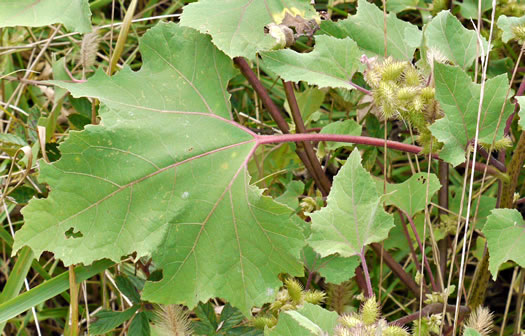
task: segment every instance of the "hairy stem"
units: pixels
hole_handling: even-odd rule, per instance
[[[371,297],[373,296],[373,292],[371,282],[370,276],[367,265],[365,255],[365,248],[364,246],[359,255],[359,256],[361,260],[362,267],[366,283],[367,292],[366,297]]]

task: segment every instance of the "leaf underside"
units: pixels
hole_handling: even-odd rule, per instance
[[[161,303],[182,303],[191,307],[212,297],[223,297],[247,315],[251,307],[271,300],[280,284],[277,275],[283,272],[299,275],[304,271],[297,259],[305,240],[298,218],[292,215],[291,209],[262,195],[262,190],[251,185],[245,164],[257,145],[254,134],[229,120],[229,97],[225,86],[235,73],[230,60],[212,45],[209,38],[190,29],[171,24],[160,24],[144,35],[141,42],[144,64],[139,72],[124,70],[110,78],[100,72],[83,84],[61,83],[76,96],[97,97],[105,105],[100,109],[101,125],[87,126],[83,132],[73,132],[60,147],[62,158],[53,164],[42,163],[41,180],[49,185],[51,192],[47,199],[32,200],[23,211],[26,223],[16,234],[14,251],[25,245],[32,247],[38,257],[43,251],[51,251],[66,264],[89,263],[102,258],[109,258],[117,262],[135,251],[137,257],[151,255],[156,266],[163,269],[162,281],[146,283],[143,299]],[[154,50],[149,47],[162,40],[165,45]],[[198,63],[207,54],[205,65]],[[68,230],[75,236],[65,237]]]

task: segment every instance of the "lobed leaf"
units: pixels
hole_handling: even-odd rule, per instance
[[[254,59],[257,52],[271,49],[275,44],[275,40],[263,31],[265,26],[273,22],[280,24],[287,12],[294,16],[299,15],[309,19],[318,16],[308,0],[220,0],[202,0],[185,6],[180,21],[181,25],[196,29],[203,33],[211,35],[213,43],[222,51],[231,58],[239,56]]]
[[[523,243],[525,238],[525,222],[520,212],[515,209],[494,209],[488,217],[485,225],[482,230],[487,240],[488,249],[490,257],[489,260],[489,269],[495,281],[499,268],[505,261],[513,260],[522,267],[525,267],[525,244]]]
[[[383,208],[382,199],[376,189],[375,184],[371,176],[361,165],[361,158],[359,152],[356,148],[336,176],[330,193],[327,200],[327,206],[322,209],[311,214],[312,224],[312,233],[307,243],[322,257],[337,253],[344,257],[348,257],[361,254],[363,247],[371,243],[380,241],[387,238],[389,230],[394,226],[392,215],[386,213]]]
[[[270,70],[276,73],[282,78],[287,81],[304,81],[311,85],[316,85],[321,88],[325,87],[353,89],[353,85],[349,85],[353,75],[358,68],[359,62],[360,52],[355,42],[351,38],[339,39],[324,35],[320,35],[315,38],[316,44],[312,52],[308,53],[298,53],[290,49],[266,52],[262,52],[261,55],[266,66]]]
[[[97,97],[105,106],[100,109],[101,125],[87,126],[83,132],[72,132],[60,148],[62,156],[59,161],[49,164],[41,163],[40,181],[48,183],[51,193],[47,199],[32,200],[24,210],[25,224],[16,234],[14,252],[25,245],[30,246],[38,257],[43,251],[51,251],[66,264],[89,263],[102,258],[109,258],[117,262],[133,252],[138,257],[151,255],[156,267],[164,270],[161,281],[146,283],[142,299],[160,303],[181,303],[191,307],[212,297],[223,297],[247,315],[252,307],[270,301],[281,284],[276,275],[285,272],[298,276],[304,271],[297,259],[305,241],[298,217],[292,216],[292,210],[262,195],[262,190],[251,185],[245,164],[257,146],[256,134],[220,116],[230,115],[226,85],[234,73],[227,57],[213,47],[209,38],[190,29],[173,24],[160,24],[146,33],[141,42],[144,64],[139,72],[124,70],[110,78],[100,72],[83,84],[61,84],[77,96]],[[163,42],[163,46],[152,50],[153,43]]]
[[[330,21],[324,21],[321,26],[324,31],[338,38],[351,37],[362,50],[384,57],[384,19],[382,10],[373,4],[365,0],[359,0],[358,5],[357,14],[346,19],[334,23]],[[403,60],[412,61],[415,50],[421,40],[421,31],[414,25],[399,19],[393,14],[388,14],[387,19],[387,54],[398,60]],[[411,42],[407,43],[407,37]]]
[[[385,205],[394,205],[408,214],[408,215],[413,216],[418,212],[424,209],[427,204],[425,202],[426,198],[427,184],[429,184],[428,189],[428,197],[429,203],[433,196],[441,187],[439,180],[435,174],[430,174],[430,178],[427,173],[416,173],[407,180],[402,183],[396,184],[387,184],[386,188],[385,201]],[[377,185],[380,191],[383,189],[383,182],[378,180]]]
[[[432,20],[426,27],[424,34],[425,46],[429,49],[435,49],[445,56],[450,61],[464,69],[469,68],[473,63],[477,56],[480,52],[477,47],[478,41],[476,32],[465,28],[458,19],[448,11],[442,11],[436,16]],[[488,44],[482,36],[483,45],[485,52],[487,52]]]
[[[33,27],[43,26],[58,23],[64,24],[68,29],[82,33],[91,32],[91,12],[87,0],[17,0],[15,1],[0,1],[0,27],[26,26]]]
[[[466,160],[465,155],[466,147],[475,135],[481,88],[480,84],[473,83],[469,76],[461,68],[437,63],[434,67],[434,73],[436,88],[436,96],[444,112],[444,116],[429,127],[433,135],[444,144],[443,148],[440,153],[440,158],[454,166],[458,165]],[[500,75],[486,81],[479,128],[479,143],[491,144],[496,133],[495,142],[503,138],[504,123],[512,111],[512,107],[508,103],[503,111],[500,124],[497,130],[499,116],[502,111],[506,98],[509,83],[506,75]]]

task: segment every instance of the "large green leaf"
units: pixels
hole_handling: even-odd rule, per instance
[[[425,46],[430,49],[435,49],[442,53],[448,60],[463,68],[467,68],[472,65],[476,57],[480,52],[477,48],[478,39],[475,31],[464,28],[460,21],[448,11],[442,11],[429,23],[424,31]],[[487,52],[487,42],[482,38],[484,48]]]
[[[489,259],[489,269],[495,281],[499,268],[503,263],[509,260],[513,260],[522,267],[525,267],[525,223],[520,212],[515,209],[494,209],[489,217],[482,231],[486,236],[490,258]]]
[[[513,38],[518,38],[514,33],[513,29],[516,27],[523,26],[525,23],[525,16],[519,17],[507,17],[506,15],[502,15],[498,18],[497,25],[503,32],[502,37],[502,41],[506,43]]]
[[[326,310],[316,305],[306,303],[304,306],[296,311],[292,310],[283,312],[279,315],[279,320],[277,325],[272,329],[265,331],[265,335],[270,336],[314,336],[333,335],[337,323],[338,317],[337,313]]]
[[[404,211],[409,215],[413,216],[418,212],[424,209],[425,205],[427,186],[428,183],[428,198],[429,202],[435,193],[440,189],[441,185],[436,175],[431,173],[429,179],[427,173],[416,173],[407,180],[402,183],[396,184],[387,184],[386,190],[385,201],[387,205],[391,204]],[[380,191],[383,189],[383,182],[378,180],[377,185]]]
[[[132,118],[134,109],[171,110],[186,112],[192,112],[197,111],[216,114],[225,118],[231,118],[229,95],[226,90],[227,82],[236,72],[231,61],[211,44],[209,38],[192,29],[184,28],[175,28],[174,24],[161,23],[147,34],[140,40],[139,45],[144,65],[139,71],[135,72],[126,67],[115,76],[111,77],[107,76],[101,68],[86,85],[76,85],[63,82],[54,82],[71,91],[76,96],[97,97],[110,108],[129,110]]]
[[[321,26],[325,32],[340,38],[348,36],[352,38],[357,44],[361,48],[366,51],[380,56],[384,56],[384,19],[382,10],[373,4],[365,0],[359,0],[357,14],[346,19],[334,23],[330,21],[323,22]],[[393,14],[388,14],[387,19],[387,53],[396,59],[412,61],[415,50],[418,45],[422,35],[420,30],[414,25],[399,19]],[[407,44],[407,38],[414,42],[408,43]]]
[[[241,56],[254,59],[257,52],[271,49],[275,44],[275,40],[264,32],[264,27],[272,22],[281,23],[286,12],[308,18],[316,16],[309,0],[220,0],[202,0],[195,3],[190,4],[185,7],[181,18],[181,25],[191,27],[212,36],[212,41],[218,48],[231,57]]]
[[[429,127],[433,135],[440,141],[445,144],[439,155],[443,160],[456,166],[465,161],[465,150],[468,143],[474,138],[475,134],[481,89],[481,85],[472,82],[469,76],[461,69],[457,67],[436,63],[434,69],[436,88],[436,96],[444,112],[445,116]],[[509,83],[506,75],[501,75],[490,79],[486,81],[479,128],[479,143],[491,144],[496,130],[499,116],[506,98]],[[501,122],[495,141],[503,138],[504,122],[512,111],[512,106],[507,104],[502,116]]]
[[[35,27],[38,26],[43,26],[55,23],[63,23],[68,29],[83,33],[91,31],[91,25],[90,20],[91,14],[87,0],[14,0],[5,0],[0,2],[0,27],[25,26]]]
[[[336,253],[345,257],[360,255],[364,246],[387,238],[389,230],[394,226],[392,215],[386,213],[383,208],[382,199],[376,189],[375,184],[371,176],[361,165],[361,159],[359,151],[355,149],[334,179],[334,183],[327,200],[327,206],[322,209],[311,214],[312,224],[312,233],[308,241],[310,246],[323,257]]]
[[[99,73],[84,84],[61,84],[77,96],[93,95],[106,105],[100,111],[102,122],[97,126],[87,126],[83,132],[73,132],[60,147],[62,158],[53,164],[41,163],[41,180],[49,185],[51,192],[47,199],[32,200],[23,212],[26,223],[16,234],[14,251],[25,245],[30,246],[38,257],[43,251],[51,251],[66,264],[83,263],[88,264],[104,256],[118,262],[124,256],[136,252],[136,257],[152,255],[156,267],[164,269],[162,281],[146,283],[143,294],[144,299],[162,303],[183,303],[191,307],[214,296],[223,297],[247,315],[252,306],[271,300],[280,284],[277,275],[284,272],[299,275],[303,270],[297,259],[305,241],[297,217],[291,216],[293,210],[262,195],[262,190],[250,185],[246,164],[258,144],[256,134],[219,115],[229,114],[225,88],[232,74],[231,62],[211,45],[208,37],[174,24],[162,24],[148,31],[140,46],[146,53],[143,69],[136,73],[126,70],[111,78]],[[172,75],[171,80],[146,82],[145,69],[152,69],[160,76]],[[198,63],[204,53],[217,65],[209,67]],[[147,46],[159,40],[166,44],[155,53]]]
[[[308,53],[298,53],[290,49],[265,52],[261,53],[266,66],[287,81],[304,81],[312,85],[317,85],[321,88],[326,87],[337,87],[349,89],[353,89],[350,82],[354,73],[357,69],[359,64],[360,51],[355,42],[351,38],[339,39],[325,35],[320,35],[315,38],[316,44],[313,51]]]

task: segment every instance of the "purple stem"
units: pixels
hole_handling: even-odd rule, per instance
[[[350,86],[351,85],[359,91],[367,95],[372,95],[372,92],[358,85],[351,81],[349,81]]]
[[[309,270],[308,272],[309,272],[307,280],[305,287],[305,290],[309,290],[309,289],[311,285],[312,280],[314,272]]]
[[[363,271],[365,278],[366,282],[366,286],[368,294],[368,297],[372,297],[373,296],[373,292],[371,282],[370,276],[365,257],[365,249],[364,246],[359,255],[360,259],[361,259]]]
[[[282,135],[257,135],[256,138],[257,144],[266,144],[288,142],[315,141],[330,141],[351,143],[369,145],[380,147],[384,147],[384,139],[362,136],[355,136],[331,134],[286,134]],[[422,148],[418,146],[406,144],[399,142],[387,140],[386,145],[388,148],[406,152],[418,154],[422,151]],[[488,165],[487,170],[489,174],[501,177],[503,173],[494,167]],[[475,170],[483,172],[486,166],[485,164],[476,162],[475,165]],[[432,158],[439,159],[438,154],[432,154]],[[469,166],[473,165],[469,162]],[[459,166],[465,166],[463,164]]]

